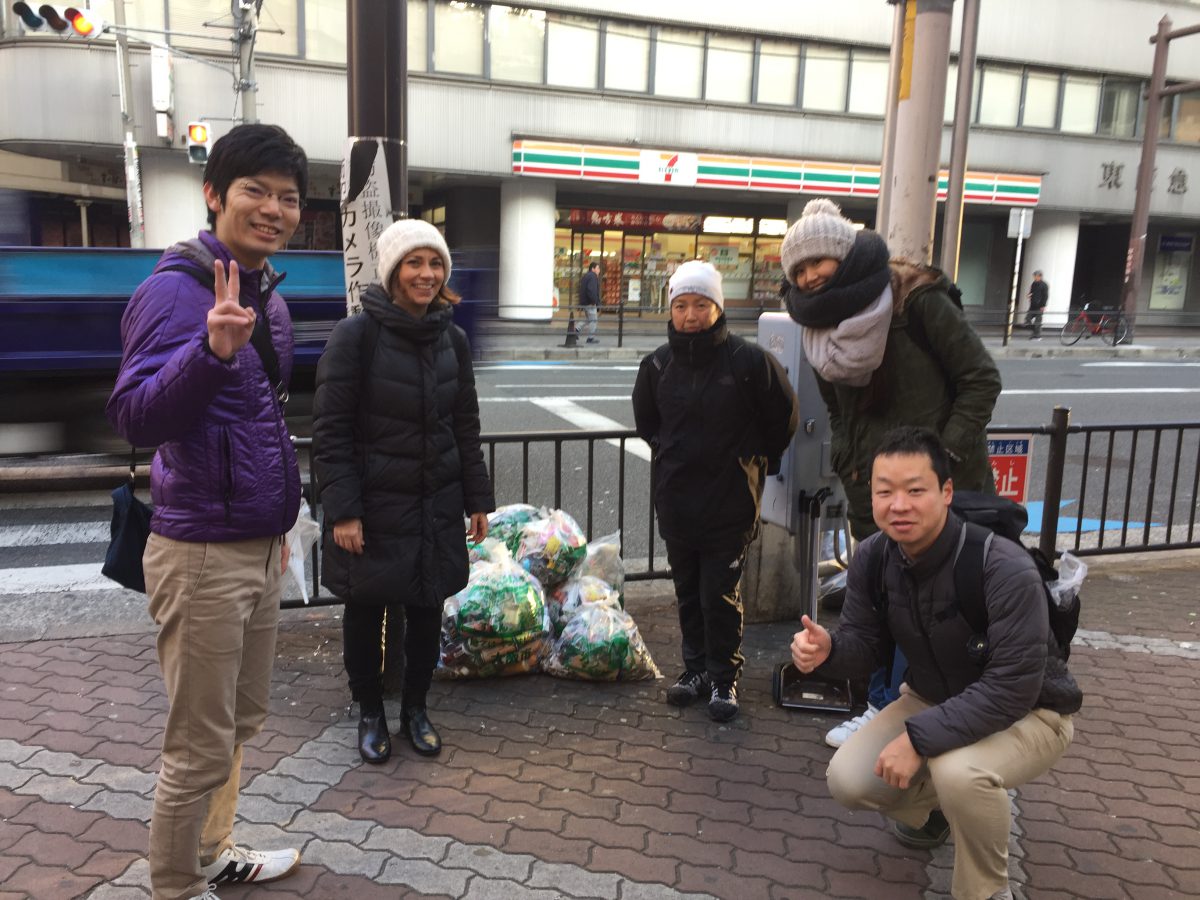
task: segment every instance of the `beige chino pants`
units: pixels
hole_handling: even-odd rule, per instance
[[[261,730],[267,711],[277,631],[281,585],[281,546],[279,537],[223,543],[183,542],[151,533],[143,560],[151,614],[159,628],[157,648],[169,705],[151,823],[149,859],[153,900],[183,900],[203,894],[207,886],[200,869],[232,844],[231,833],[237,805],[243,744]]]
[[[955,847],[952,894],[956,900],[985,900],[1008,885],[1008,843],[1011,824],[1011,805],[1007,791],[1042,775],[1060,758],[1073,738],[1073,718],[1038,708],[1008,728],[972,744],[928,759],[907,790],[891,787],[873,773],[876,761],[885,746],[904,731],[907,719],[932,705],[902,684],[900,696],[848,739],[831,760],[826,778],[833,798],[848,808],[876,810],[910,827],[921,828],[934,808],[940,808],[950,824]]]

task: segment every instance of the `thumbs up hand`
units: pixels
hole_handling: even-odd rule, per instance
[[[829,632],[805,614],[802,618],[803,630],[795,634],[790,648],[793,662],[802,673],[808,674],[827,660],[831,651],[831,638]]]
[[[231,261],[227,282],[223,263],[218,259],[214,264],[214,304],[207,316],[208,344],[211,351],[217,358],[227,362],[249,341],[255,324],[255,314],[254,309],[240,306],[240,279],[237,261]]]

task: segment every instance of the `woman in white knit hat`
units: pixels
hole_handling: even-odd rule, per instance
[[[442,603],[466,584],[468,569],[463,517],[469,517],[468,537],[477,542],[487,535],[487,513],[494,509],[494,498],[481,447],[478,401],[466,335],[453,321],[452,310],[461,298],[447,286],[452,267],[449,250],[439,230],[422,220],[395,221],[377,239],[379,281],[363,292],[363,311],[337,324],[318,365],[313,424],[313,463],[324,509],[323,584],[346,602],[343,622],[344,660],[353,700],[359,703],[358,749],[365,762],[385,763],[391,755],[391,741],[383,705],[382,644],[385,614],[405,616],[405,666],[400,728],[420,755],[437,755],[442,743],[427,714],[427,696],[439,655]]]
[[[953,297],[958,290],[938,269],[898,259],[889,260],[887,245],[875,231],[856,228],[828,198],[812,200],[785,236],[780,252],[788,286],[784,299],[790,316],[802,326],[802,344],[829,412],[832,433],[831,460],[846,492],[851,533],[859,541],[878,531],[872,513],[869,479],[872,458],[884,435],[897,426],[922,426],[939,434],[951,457],[954,489],[995,492],[985,430],[1002,385],[997,367]],[[838,747],[897,696],[906,661],[898,654],[890,682],[884,669],[872,675],[867,712],[832,729],[825,737],[830,746]]]
[[[642,360],[632,396],[638,434],[654,448],[656,471],[655,506],[674,581],[681,632],[684,671],[666,693],[667,702],[681,707],[702,699],[712,720],[727,721],[738,713],[737,680],[741,671],[742,606],[738,589],[746,547],[757,534],[760,503],[766,475],[776,470],[798,424],[796,400],[783,369],[770,353],[727,332],[721,276],[711,264],[695,260],[681,264],[669,281],[668,342]]]

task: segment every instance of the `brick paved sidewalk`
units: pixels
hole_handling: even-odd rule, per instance
[[[784,711],[770,704],[768,673],[784,656],[792,628],[786,624],[748,627],[742,716],[728,727],[711,724],[702,708],[680,711],[662,703],[667,682],[589,685],[537,676],[478,682],[436,682],[430,711],[446,747],[437,760],[420,759],[401,743],[389,765],[368,768],[358,762],[340,662],[337,609],[288,613],[281,631],[273,703],[266,730],[248,750],[238,838],[264,847],[302,845],[305,863],[295,876],[270,886],[223,888],[221,897],[383,898],[430,897],[655,900],[670,898],[922,898],[943,896],[949,882],[950,847],[923,854],[897,845],[879,815],[844,811],[829,799],[822,775],[830,756],[821,737],[834,719]],[[1071,749],[1053,772],[1016,792],[1011,872],[1017,896],[1155,899],[1200,895],[1200,659],[1194,560],[1175,570],[1156,559],[1153,566],[1102,565],[1089,581],[1085,639],[1071,659],[1088,698]],[[151,634],[0,645],[0,898],[147,898],[144,853],[164,707]],[[677,670],[676,627],[664,584],[631,586],[628,603],[666,677]]]

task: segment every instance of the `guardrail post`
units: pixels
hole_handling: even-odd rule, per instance
[[[624,312],[625,304],[623,300],[618,303],[618,324],[617,347],[619,348],[623,346],[623,334]]]
[[[1043,496],[1043,508],[1039,547],[1046,559],[1053,562],[1056,552],[1058,518],[1060,509],[1070,413],[1070,407],[1056,406],[1053,411],[1051,424],[1049,428],[1050,444]]]

